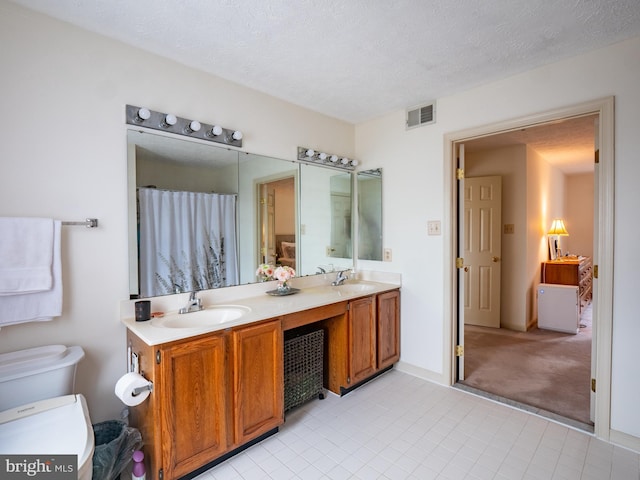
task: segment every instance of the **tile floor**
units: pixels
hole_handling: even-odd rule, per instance
[[[314,400],[289,412],[280,432],[200,475],[197,480],[314,479],[453,480],[457,479],[536,480],[556,479],[621,480],[640,479],[640,455],[596,439],[591,435],[516,409],[452,388],[442,386],[393,370],[341,398],[331,394],[324,400]]]

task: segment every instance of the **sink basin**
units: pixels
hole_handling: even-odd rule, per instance
[[[238,319],[252,310],[248,307],[237,305],[217,305],[206,307],[200,311],[183,314],[173,313],[152,319],[151,323],[153,326],[165,328],[195,328],[216,326]]]
[[[363,283],[345,283],[334,287],[339,291],[346,293],[357,293],[366,292],[374,290],[374,285]]]

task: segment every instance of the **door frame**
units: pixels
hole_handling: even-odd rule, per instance
[[[456,165],[455,144],[461,142],[573,117],[594,114],[599,115],[599,134],[600,144],[597,153],[599,160],[598,198],[595,204],[600,224],[594,226],[595,233],[594,238],[594,266],[598,266],[598,278],[594,278],[593,285],[594,296],[597,300],[594,305],[594,327],[596,331],[596,379],[594,433],[597,437],[608,441],[610,437],[612,324],[613,299],[614,159],[614,97],[610,96],[586,102],[530,115],[507,121],[494,123],[450,133],[444,135],[444,192],[445,200],[443,220],[443,258],[451,260],[443,267],[445,288],[444,295],[444,345],[443,354],[444,378],[452,386],[456,381],[456,363],[455,348],[458,333],[457,296],[457,270],[455,266],[457,243],[457,218],[458,202],[456,184]]]

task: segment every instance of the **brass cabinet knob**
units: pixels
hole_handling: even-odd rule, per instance
[[[492,258],[492,262],[497,263],[500,259],[500,257],[494,256]]]

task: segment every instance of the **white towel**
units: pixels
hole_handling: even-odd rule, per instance
[[[54,221],[53,244],[52,286],[50,290],[33,293],[0,296],[0,327],[25,322],[50,320],[62,314],[62,301],[63,293],[61,263],[61,221]]]
[[[38,218],[13,218],[5,217],[0,219],[0,295],[11,295],[31,293],[51,290],[53,282],[52,270],[53,258],[54,228],[54,219]]]

